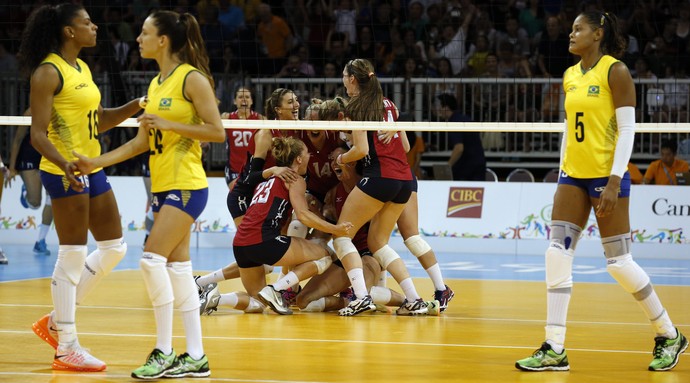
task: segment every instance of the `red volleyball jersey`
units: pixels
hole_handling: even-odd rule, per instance
[[[226,149],[228,153],[228,165],[231,173],[239,173],[250,154],[249,146],[252,141],[253,134],[253,130],[247,129],[225,129],[226,135]],[[257,120],[261,119],[260,115],[254,111],[251,110],[247,120]],[[235,120],[240,119],[238,111],[234,111],[229,115],[228,119]]]
[[[289,191],[282,180],[276,177],[272,177],[265,181],[259,184],[256,188],[250,204],[233,240],[233,245],[238,246],[245,246],[258,244],[273,239],[281,234],[281,230],[292,216],[292,208],[289,197]]]
[[[338,139],[335,133],[331,132],[327,133],[325,143],[321,149],[317,149],[309,138],[309,131],[302,131],[302,140],[305,144],[310,155],[307,180],[307,190],[313,195],[322,201],[328,191],[334,187],[338,182],[336,175],[331,166],[331,161],[329,158],[330,153],[338,147]]]
[[[412,180],[412,176],[404,147],[399,133],[396,134],[389,144],[384,144],[378,137],[378,132],[367,131],[367,136],[369,147],[369,154],[363,158],[363,177],[378,177],[402,180]],[[398,119],[397,110],[391,100],[384,98],[385,117],[384,121],[392,124]]]

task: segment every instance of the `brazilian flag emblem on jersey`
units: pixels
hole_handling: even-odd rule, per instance
[[[171,106],[172,102],[172,98],[161,98],[159,104],[159,109],[169,109]]]
[[[590,85],[588,88],[588,96],[598,96],[600,92],[600,87],[597,85]]]

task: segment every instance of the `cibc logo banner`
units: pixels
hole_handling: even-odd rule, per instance
[[[480,187],[450,187],[447,208],[447,217],[452,218],[482,218],[482,208],[484,196],[484,188]]]

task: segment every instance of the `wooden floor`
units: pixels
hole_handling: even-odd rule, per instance
[[[292,317],[269,314],[245,314],[227,310],[202,319],[205,349],[210,359],[212,377],[193,381],[250,382],[536,382],[625,382],[690,383],[690,358],[686,353],[672,372],[654,373],[646,371],[653,345],[653,332],[636,302],[617,285],[585,283],[576,284],[570,310],[567,347],[571,366],[571,372],[525,373],[514,369],[515,360],[528,356],[542,342],[545,313],[545,286],[540,282],[450,280],[456,296],[447,312],[439,317],[400,317],[378,313],[343,319],[335,314],[296,313]],[[130,371],[142,364],[156,342],[153,315],[139,271],[119,271],[111,274],[76,312],[80,342],[108,364],[107,372],[83,374],[54,372],[50,368],[54,351],[32,333],[30,324],[51,310],[49,279],[0,283],[0,382],[112,382],[131,381]],[[658,286],[657,291],[680,330],[690,335],[690,286]],[[176,316],[174,346],[178,353],[184,352],[184,339],[181,321]],[[433,286],[425,279],[416,279],[418,290],[425,296],[430,295]],[[223,282],[220,291],[229,292],[239,288],[238,282]]]

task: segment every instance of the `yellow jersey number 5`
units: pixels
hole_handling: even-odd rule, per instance
[[[577,142],[583,142],[585,138],[585,127],[584,123],[580,119],[584,117],[584,113],[582,112],[576,112],[575,127],[575,137]]]

